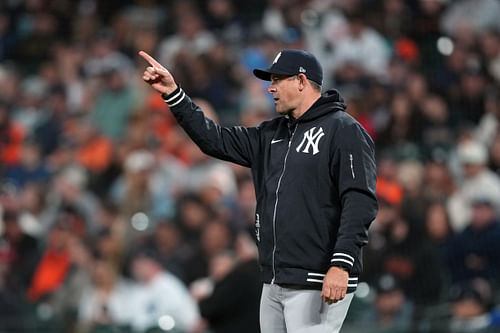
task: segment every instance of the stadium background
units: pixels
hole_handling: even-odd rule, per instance
[[[371,228],[370,242],[365,252],[365,270],[343,332],[499,332],[500,204],[500,137],[497,126],[500,107],[500,2],[496,0],[288,0],[214,0],[200,1],[108,0],[1,0],[0,13],[0,332],[128,332],[183,331],[183,322],[195,332],[251,331],[255,322],[259,288],[253,243],[255,196],[250,175],[246,169],[205,157],[174,122],[161,98],[140,79],[146,64],[136,53],[144,49],[172,71],[178,82],[210,115],[224,125],[255,125],[275,114],[264,83],[251,76],[251,68],[267,66],[281,48],[295,48],[311,50],[324,66],[325,88],[336,87],[346,99],[349,113],[361,122],[377,143],[379,213]],[[156,294],[133,274],[130,263],[134,261],[168,271],[183,282],[168,286],[173,293]],[[182,319],[190,303],[200,307],[203,319]],[[164,312],[136,310],[146,298]]]

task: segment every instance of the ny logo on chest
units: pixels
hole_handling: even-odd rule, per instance
[[[315,126],[304,132],[304,136],[300,144],[297,147],[295,151],[300,152],[303,147],[302,153],[309,153],[310,148],[312,148],[312,154],[315,155],[319,152],[319,148],[318,148],[320,140],[325,134],[322,128],[317,129],[317,131]]]

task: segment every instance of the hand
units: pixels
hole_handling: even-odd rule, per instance
[[[177,89],[177,85],[173,77],[168,70],[159,63],[152,57],[147,53],[143,51],[139,51],[139,55],[145,59],[150,65],[144,72],[143,76],[143,80],[147,83],[151,85],[154,89],[161,93],[168,95]]]
[[[323,281],[323,284],[321,296],[326,303],[330,304],[335,303],[341,300],[345,297],[347,289],[349,275],[348,272],[338,267],[331,267],[328,271]]]

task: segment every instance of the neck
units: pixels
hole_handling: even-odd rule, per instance
[[[293,118],[297,119],[301,117],[321,96],[321,92],[313,92],[315,93],[307,94],[302,100],[298,107],[293,110],[291,114]]]

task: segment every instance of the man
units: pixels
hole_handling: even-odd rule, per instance
[[[466,228],[453,236],[447,245],[445,255],[446,261],[450,271],[450,277],[453,282],[461,282],[479,277],[488,280],[496,280],[500,273],[500,241],[500,224],[497,217],[495,206],[496,197],[492,196],[489,189],[481,192],[477,192],[472,196],[470,206],[472,212],[472,216]]]
[[[199,313],[195,301],[191,296],[182,281],[161,266],[159,255],[154,249],[142,248],[132,255],[130,264],[132,275],[139,284],[129,299],[131,304],[133,304],[133,310],[130,315],[130,321],[132,329],[137,332],[144,332],[157,328],[158,324],[162,328],[162,322],[166,321],[167,326],[174,325],[170,329],[175,327],[175,331],[188,332],[193,331],[197,324],[199,319]]]
[[[202,150],[209,155],[251,168],[257,200],[255,225],[262,279],[264,283],[261,300],[260,319],[262,332],[338,332],[345,317],[361,272],[361,248],[367,243],[367,230],[377,211],[377,202],[375,194],[376,175],[373,142],[364,129],[345,112],[346,105],[337,91],[331,90],[321,96],[322,69],[315,57],[308,52],[297,50],[284,50],[278,54],[269,70],[254,70],[254,74],[261,79],[271,81],[268,91],[274,96],[276,110],[281,116],[251,128],[219,126],[204,116],[202,112],[176,83],[170,73],[154,59],[144,52],[139,53],[152,65],[144,71],[143,79],[161,93],[179,123]]]

